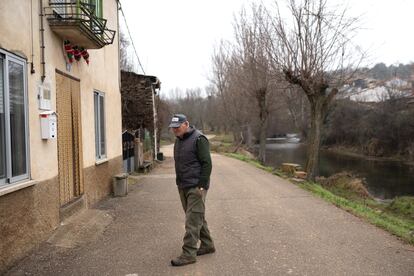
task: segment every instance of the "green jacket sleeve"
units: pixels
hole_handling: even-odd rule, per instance
[[[212,163],[211,159],[209,141],[204,136],[200,136],[197,140],[197,156],[201,164],[201,175],[199,185],[201,187],[208,189],[208,187],[210,176],[212,169]]]

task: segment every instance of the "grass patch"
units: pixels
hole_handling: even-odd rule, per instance
[[[219,142],[223,143],[232,144],[234,143],[234,138],[232,134],[216,134],[214,135],[216,136],[209,140],[213,142]]]
[[[274,171],[272,167],[265,166],[261,164],[256,160],[239,153],[229,153],[224,155],[229,156],[242,161],[246,162],[255,166],[256,167],[266,171],[270,172]]]
[[[236,148],[233,137],[231,134],[216,134],[213,138],[209,140],[210,142],[210,147],[211,151],[219,153],[227,153],[234,152]]]
[[[386,210],[394,213],[399,214],[407,218],[410,218],[414,220],[414,197],[411,197],[405,196],[403,197],[397,197],[387,206]]]
[[[335,180],[336,183],[330,182],[334,180],[330,179],[322,185],[319,183],[305,181],[297,183],[292,181],[291,182],[329,202],[340,208],[345,210],[399,237],[403,240],[414,245],[414,197],[402,197],[396,198],[390,203],[379,202],[371,197],[363,185],[350,176],[345,173]],[[256,167],[284,178],[290,178],[286,174],[279,170],[268,166],[264,166],[255,159],[239,153],[227,153],[225,155],[251,164]]]
[[[304,182],[299,184],[300,187],[311,192],[341,208],[357,216],[365,219],[371,223],[382,228],[399,237],[411,244],[414,244],[414,220],[403,218],[394,214],[385,212],[380,209],[372,208],[371,206],[336,195],[316,183],[308,182]]]
[[[333,175],[327,178],[323,177],[317,177],[316,182],[334,194],[345,198],[350,200],[366,202],[373,199],[366,188],[366,184],[364,179],[359,178],[351,173],[347,172],[342,172]]]
[[[280,170],[274,168],[269,166],[265,166],[261,164],[260,163],[260,162],[253,158],[247,156],[243,154],[237,153],[228,153],[224,155],[243,161],[248,163],[258,168],[266,171],[284,178],[286,178]]]
[[[210,142],[210,150],[214,152],[221,153],[230,153],[235,151],[235,146],[234,146],[231,144],[220,143]]]

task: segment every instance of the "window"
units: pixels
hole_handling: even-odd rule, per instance
[[[6,132],[5,127],[5,117],[4,96],[4,80],[3,82],[4,76],[4,60],[1,55],[0,58],[0,180],[6,178],[6,162],[5,141],[5,136]]]
[[[27,116],[26,65],[25,60],[10,54],[0,49],[0,185],[10,184],[26,178],[28,178],[28,139]]]
[[[94,102],[95,124],[95,138],[96,160],[106,159],[106,147],[105,124],[105,97],[104,93],[95,91],[94,94]]]
[[[102,0],[89,0],[89,4],[94,5],[95,9],[95,16],[99,18],[102,18],[103,17],[102,6]]]

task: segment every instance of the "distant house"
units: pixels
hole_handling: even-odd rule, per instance
[[[363,89],[367,88],[367,81],[364,79],[357,79],[353,81],[353,86],[356,87]]]
[[[76,210],[91,206],[111,193],[112,176],[122,171],[121,106],[118,34],[118,4],[116,0],[96,1],[60,1],[54,0],[27,1],[1,0],[0,21],[0,272],[49,236],[65,217]]]
[[[135,133],[142,141],[147,140],[146,148],[150,147],[152,154],[151,158],[156,160],[159,147],[160,137],[157,126],[156,100],[156,96],[161,87],[161,83],[158,78],[154,76],[142,75],[131,72],[121,71],[121,84],[122,106],[122,120],[123,129]]]
[[[392,99],[408,98],[411,94],[411,83],[407,81],[398,78],[394,78],[388,81],[378,81],[368,80],[364,81],[360,79],[354,81],[352,86],[349,85],[343,88],[341,94],[337,97],[342,98],[348,98],[353,101],[360,102],[371,102],[373,103],[385,101]]]

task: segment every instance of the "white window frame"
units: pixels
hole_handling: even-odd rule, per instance
[[[0,54],[3,59],[3,83],[4,97],[3,99],[4,103],[5,125],[5,136],[6,164],[6,177],[1,179],[0,180],[0,188],[1,188],[15,184],[23,180],[29,179],[30,173],[30,165],[29,144],[28,112],[28,103],[27,80],[27,73],[26,60],[0,48]],[[26,155],[25,157],[26,173],[21,175],[16,176],[12,177],[11,144],[11,138],[10,113],[10,101],[9,78],[9,60],[15,63],[23,66],[23,81],[24,97],[23,102],[24,106],[25,134],[25,151]]]
[[[97,90],[94,90],[93,96],[94,98],[94,110],[95,132],[95,156],[97,161],[104,160],[107,158],[107,146],[106,123],[106,118],[105,114],[106,106],[105,93]],[[99,101],[103,100],[103,106],[104,110],[103,111],[103,115],[104,133],[101,132],[101,127],[100,129],[101,121],[101,117],[102,111],[100,108],[101,106]],[[105,152],[103,155],[101,151],[101,146],[102,134],[104,135],[104,144]],[[95,99],[96,95],[98,99],[96,103]]]

